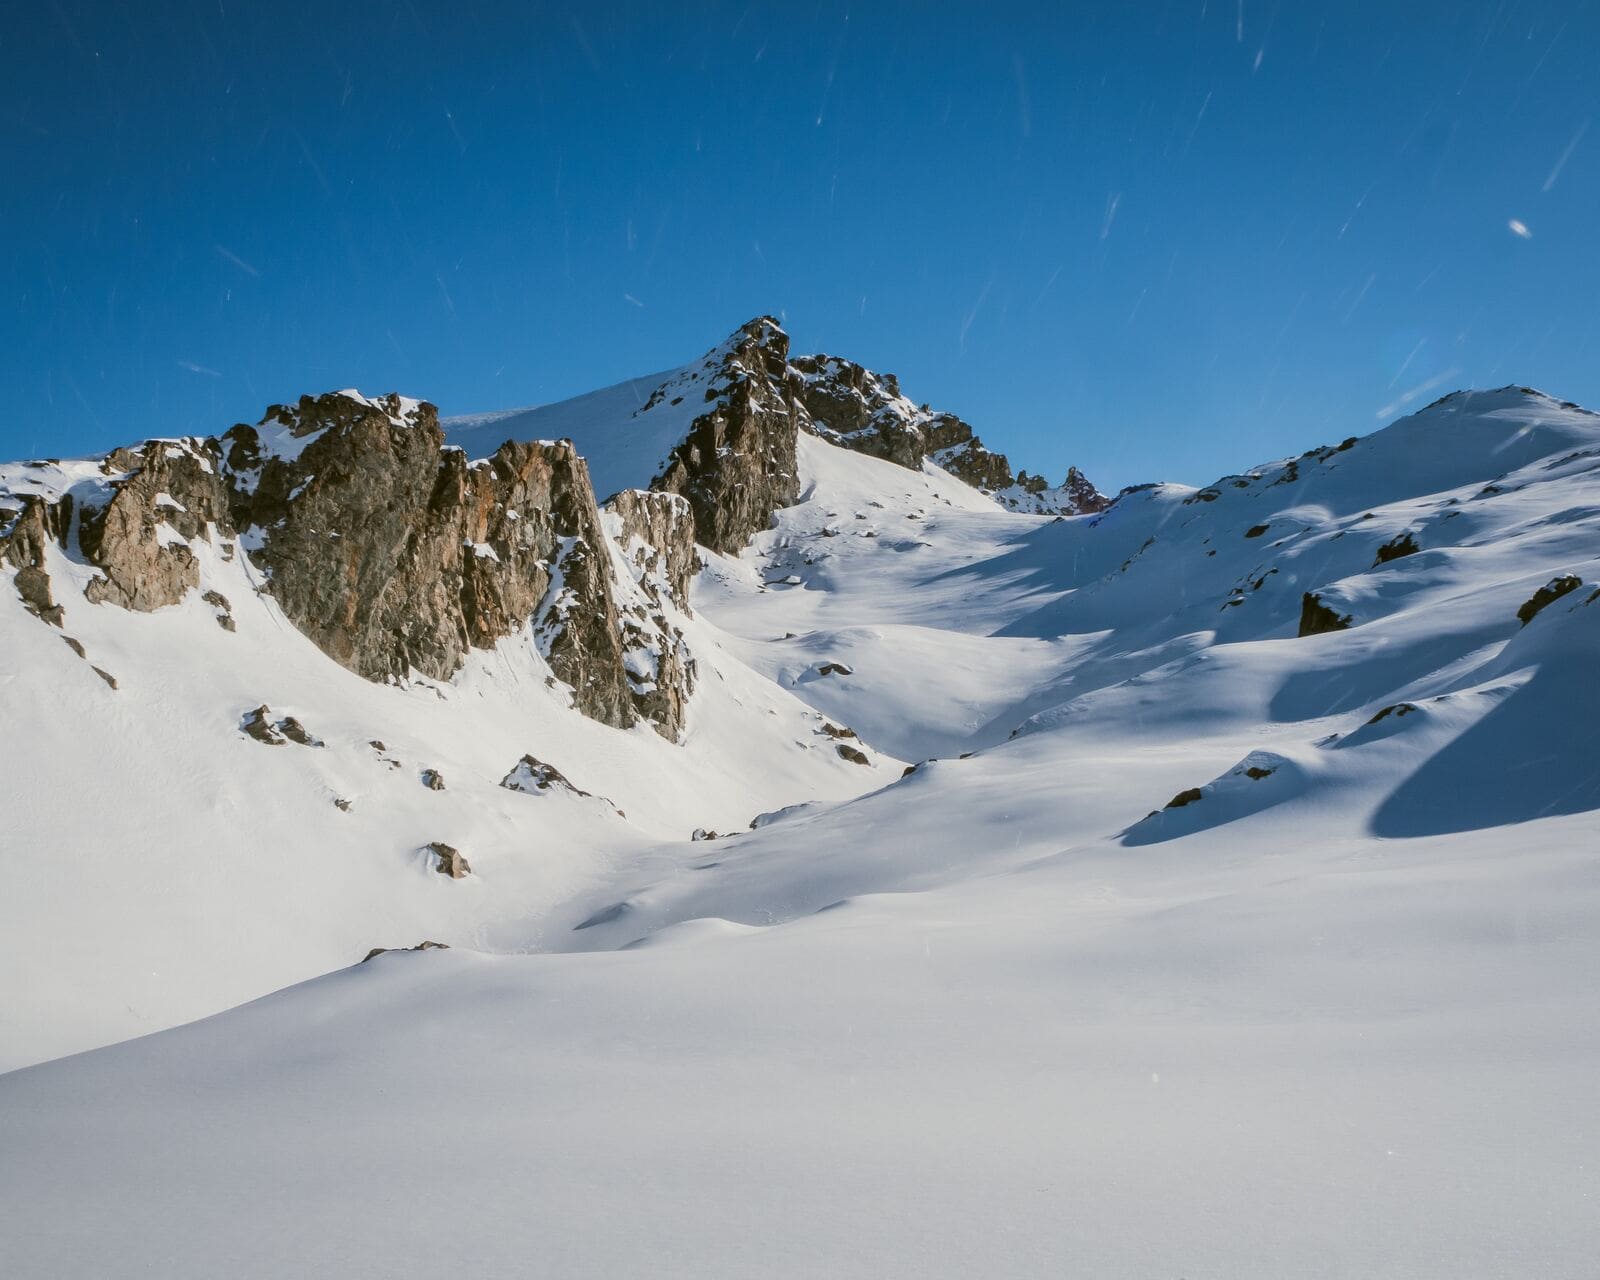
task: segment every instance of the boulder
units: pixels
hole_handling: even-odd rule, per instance
[[[442,842],[434,841],[425,846],[425,851],[435,858],[435,869],[441,874],[458,880],[471,873],[471,868],[465,857],[454,847]]]

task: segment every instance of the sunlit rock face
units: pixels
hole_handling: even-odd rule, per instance
[[[789,337],[770,316],[751,320],[715,353],[711,370],[698,369],[662,384],[645,409],[679,394],[699,394],[710,407],[693,422],[650,488],[684,496],[693,510],[697,541],[714,550],[731,554],[742,548],[752,535],[768,527],[774,510],[794,504],[801,492],[795,455],[797,433],[805,417],[799,399],[800,381],[788,365]]]
[[[969,424],[957,416],[918,405],[904,395],[896,375],[876,372],[841,357],[822,354],[793,357],[789,364],[799,377],[801,400],[808,414],[808,428],[828,442],[917,470],[928,460],[1016,511],[1077,514],[1102,510],[1111,503],[1074,467],[1061,486],[1052,487],[1041,477],[1013,471],[1006,456],[986,448]]]

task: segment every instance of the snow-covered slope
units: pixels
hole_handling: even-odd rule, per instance
[[[453,681],[375,685],[334,664],[249,588],[247,560],[206,562],[202,577],[233,599],[238,632],[223,633],[200,598],[138,616],[66,597],[69,631],[119,684],[115,693],[10,591],[0,590],[9,741],[0,918],[5,1058],[17,1064],[214,1012],[207,1021],[0,1077],[0,1230],[20,1276],[161,1274],[799,1275],[1582,1276],[1594,1256],[1600,934],[1600,418],[1522,388],[1454,395],[1371,436],[1192,487],[1151,485],[1092,515],[1010,512],[926,460],[916,469],[800,435],[800,496],[740,555],[706,553],[682,626],[702,671],[682,744],[577,716],[524,635],[474,653]],[[258,702],[300,720],[325,746],[261,745],[236,727]],[[584,790],[500,786],[528,753]],[[433,839],[461,848],[474,874],[438,876],[419,849]],[[449,942],[347,968],[367,947]],[[616,450],[637,483],[657,442]],[[223,1007],[326,970],[338,970],[226,1013]],[[61,555],[51,577],[78,584],[89,571]]]
[[[653,392],[664,383],[687,372],[676,370],[639,378],[551,405],[445,418],[443,423],[449,440],[474,457],[487,457],[506,440],[573,439],[586,459],[598,496],[602,499],[624,488],[645,488],[664,466],[669,453],[682,439],[694,417],[705,409],[702,396],[670,404],[670,398],[646,410]]]

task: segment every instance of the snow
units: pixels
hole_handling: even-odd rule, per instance
[[[544,406],[449,417],[441,421],[448,440],[475,457],[488,457],[505,442],[571,439],[586,460],[596,495],[602,502],[625,488],[646,488],[664,469],[671,451],[685,438],[693,422],[718,407],[726,388],[718,385],[716,376],[743,333],[737,333],[699,359],[674,370],[624,381],[608,388]]]
[[[232,600],[238,634],[222,633],[198,599],[144,616],[82,601],[83,565],[51,559],[67,629],[122,685],[115,694],[0,582],[0,640],[21,678],[0,684],[13,752],[3,784],[0,1051],[9,1066],[107,1046],[0,1076],[0,1230],[14,1275],[549,1275],[1587,1276],[1595,1249],[1600,836],[1600,418],[1523,388],[1453,396],[1351,445],[1260,465],[1200,490],[1165,484],[1127,494],[1104,514],[1066,519],[1008,511],[931,465],[918,474],[802,436],[803,498],[737,558],[709,554],[680,625],[701,670],[681,745],[577,717],[525,628],[443,685],[364,683],[318,653],[214,546],[195,541],[203,582]],[[261,703],[301,720],[327,747],[263,746],[236,733],[239,717]],[[530,753],[595,795],[507,789]],[[1296,636],[1304,592],[1354,615],[1349,631]],[[436,838],[462,849],[475,874],[451,882],[415,852]],[[1556,575],[1584,581],[1522,626],[1516,609]],[[871,766],[842,761],[824,724],[853,729]],[[639,591],[636,548],[611,547],[623,591]],[[1377,549],[1408,531],[1420,550],[1377,564]],[[446,951],[363,954],[429,937]],[[447,791],[419,786],[418,768],[442,771]]]

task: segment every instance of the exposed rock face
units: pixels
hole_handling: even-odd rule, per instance
[[[35,613],[59,624],[61,613],[45,569],[45,547],[52,539],[101,570],[85,592],[90,600],[147,612],[177,603],[200,585],[197,542],[239,540],[285,615],[332,658],[369,679],[450,678],[472,647],[488,647],[525,626],[583,714],[622,728],[644,716],[669,739],[679,734],[693,666],[665,613],[687,610],[688,583],[696,564],[689,505],[668,493],[619,497],[615,514],[631,543],[633,582],[620,584],[584,463],[569,442],[508,443],[487,460],[471,464],[458,449],[445,448],[433,406],[393,395],[374,399],[342,391],[271,408],[259,424],[235,426],[218,440],[155,441],[111,453],[53,501],[33,494],[0,495],[0,560],[16,567],[17,590]],[[211,590],[205,596],[225,630],[235,626],[227,598]],[[660,654],[646,680],[642,653]]]
[[[439,680],[452,676],[470,647],[487,647],[538,615],[539,639],[557,676],[572,686],[578,708],[607,724],[632,723],[599,520],[585,466],[570,443],[506,443],[490,460],[471,464],[459,450],[445,449],[434,406],[390,395],[374,401],[351,394],[333,394],[273,408],[258,427],[237,426],[223,437],[237,528],[256,531],[254,558],[270,575],[270,591],[292,621],[335,659],[370,679],[401,679],[413,670]]]
[[[1169,809],[1185,807],[1190,804],[1202,800],[1204,792],[1199,788],[1188,788],[1174,796],[1165,807]]]
[[[1106,501],[1075,471],[1059,491],[1011,469],[957,417],[912,406],[894,378],[827,356],[790,358],[787,334],[768,316],[745,325],[697,365],[663,382],[641,413],[660,402],[691,423],[647,491],[625,490],[598,510],[585,464],[570,441],[508,442],[482,462],[446,445],[433,405],[392,395],[372,399],[351,391],[302,398],[213,439],[153,440],[68,469],[52,494],[0,491],[0,556],[29,610],[59,626],[63,612],[49,578],[46,550],[51,541],[99,571],[85,590],[89,600],[144,612],[169,607],[201,588],[201,543],[215,543],[223,561],[243,550],[264,591],[329,657],[370,680],[450,679],[471,648],[486,648],[525,628],[582,713],[619,728],[644,720],[670,741],[682,732],[697,671],[683,635],[698,545],[735,552],[799,494],[795,444],[802,429],[912,468],[929,458],[1009,505],[1031,510],[1089,510]],[[212,589],[204,595],[225,631],[237,627],[229,600]]]
[[[918,470],[926,458],[977,489],[988,492],[1009,509],[1071,514],[1103,510],[1112,500],[1099,493],[1075,467],[1061,486],[1052,488],[1042,477],[1012,472],[1008,458],[985,447],[970,425],[955,415],[920,407],[903,395],[896,375],[877,373],[851,361],[823,354],[794,357],[790,363],[800,378],[800,398],[808,414],[810,430],[832,443]]]
[[[700,565],[694,542],[695,520],[688,501],[677,494],[624,489],[609,500],[603,512],[612,545],[618,551],[619,613],[628,689],[636,712],[663,736],[675,740],[682,726],[698,671],[675,618],[692,616],[688,600],[690,580]]]
[[[615,518],[610,532],[629,564],[633,576],[653,601],[661,604],[664,598],[689,615],[689,586],[701,563],[695,548],[695,520],[687,500],[675,494],[631,489],[620,491],[607,501],[602,511]]]
[[[1326,605],[1313,593],[1304,593],[1302,600],[1302,610],[1297,636],[1303,637],[1348,629],[1353,621],[1349,615],[1341,615]]]
[[[188,540],[209,541],[213,526],[227,527],[227,498],[216,473],[214,441],[151,441],[135,449],[115,449],[101,465],[110,478],[111,498],[101,506],[83,508],[79,517],[78,545],[84,555],[103,575],[89,583],[85,593],[91,601],[112,603],[144,613],[176,603],[200,583],[198,563]]]
[[[693,510],[697,542],[720,552],[737,553],[754,534],[767,528],[776,509],[794,504],[800,493],[795,453],[797,433],[806,417],[798,399],[800,380],[788,367],[788,337],[772,317],[761,317],[746,324],[722,350],[713,380],[700,392],[713,408],[692,422],[685,440],[674,449],[663,472],[653,480],[650,488],[684,496]],[[704,379],[699,373],[668,381],[655,391],[645,409],[681,393],[691,380],[698,386]]]
[[[43,620],[58,627],[62,625],[63,608],[53,600],[51,582],[45,564],[45,549],[49,542],[60,538],[70,513],[33,495],[20,495],[5,501],[20,504],[12,507],[0,502],[0,565],[8,564],[16,568],[15,587],[25,606]]]
[[[1538,613],[1556,600],[1582,586],[1582,580],[1575,575],[1565,574],[1555,578],[1535,592],[1517,611],[1517,617],[1523,626],[1528,625]]]

